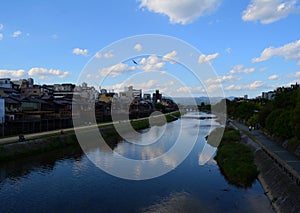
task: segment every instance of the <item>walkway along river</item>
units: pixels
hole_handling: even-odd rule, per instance
[[[173,145],[179,128],[183,128],[187,137],[195,132],[194,128],[200,128],[198,138],[193,149],[186,159],[177,167],[167,174],[157,178],[141,181],[133,181],[121,179],[110,175],[96,167],[82,152],[79,147],[73,147],[7,162],[0,164],[0,212],[52,212],[56,211],[65,212],[147,212],[274,212],[258,180],[249,188],[238,188],[228,183],[221,173],[215,161],[211,159],[207,164],[202,165],[200,154],[206,142],[205,138],[214,126],[218,126],[214,119],[203,120],[190,118],[183,122],[184,118],[167,124],[165,133],[152,148],[136,149],[136,145],[130,143],[123,140],[112,139],[114,150],[100,148],[88,150],[89,154],[105,156],[108,168],[115,151],[123,155],[138,159],[144,156],[155,156],[165,152]],[[164,164],[172,164],[172,159],[168,160]]]

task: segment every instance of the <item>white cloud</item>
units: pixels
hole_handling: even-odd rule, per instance
[[[108,52],[103,54],[99,52],[96,53],[95,57],[98,58],[102,58],[103,57],[107,59],[114,57],[113,52],[112,50]]]
[[[107,58],[112,58],[114,56],[112,52],[114,51],[110,51],[106,53],[105,52],[103,56],[105,57],[103,58],[109,59]]]
[[[142,50],[142,48],[143,48],[141,44],[137,44],[134,46],[134,50],[138,51],[138,52]]]
[[[207,92],[221,91],[219,90],[223,89],[221,84],[212,84],[207,87]]]
[[[121,75],[130,73],[137,70],[146,71],[161,71],[161,67],[162,69],[166,63],[161,59],[155,55],[151,55],[147,58],[143,58],[137,62],[137,65],[133,66],[129,66],[128,64],[122,63],[117,64],[109,67],[103,68],[99,71],[100,76],[104,77],[105,76],[113,77],[117,77]],[[103,56],[99,54],[98,58]]]
[[[203,55],[205,54],[200,55],[198,59],[198,63],[202,64],[205,63],[209,62],[215,59],[219,56],[219,53],[213,53],[215,54],[207,55]]]
[[[102,56],[103,55],[99,52],[97,52],[95,56],[97,58],[101,58]]]
[[[74,48],[72,52],[73,54],[78,55],[82,55],[87,56],[88,54],[88,50],[86,49]]]
[[[255,89],[262,87],[264,84],[262,81],[256,81],[252,83],[253,84],[247,85],[245,86],[249,88],[248,89],[252,90]]]
[[[28,71],[28,75],[31,76],[35,76],[39,78],[40,79],[44,79],[59,78],[64,78],[68,76],[69,74],[69,72],[63,71],[56,69],[38,68],[32,68]]]
[[[175,50],[171,52],[166,54],[166,55],[163,56],[163,60],[166,61],[170,61],[171,64],[177,63],[175,62],[179,60],[180,59],[176,58],[177,54],[177,50],[176,52]]]
[[[297,72],[293,74],[290,74],[285,77],[289,78],[299,78],[300,76],[300,71]]]
[[[266,71],[268,68],[269,67],[262,67],[264,68],[260,68],[259,71],[262,72]]]
[[[221,0],[201,0],[203,1],[195,0],[140,0],[140,8],[147,8],[149,11],[165,15],[169,17],[169,21],[174,24],[186,24],[191,23],[201,16],[214,12],[217,9],[221,2]]]
[[[296,13],[300,10],[296,6],[297,0],[252,0],[245,11],[243,11],[243,14],[242,19],[245,21],[255,21],[259,20],[262,24],[269,24],[279,20],[288,16],[289,14]]]
[[[18,69],[20,70],[0,70],[0,77],[3,78],[19,78],[25,75],[25,71],[22,69]]]
[[[16,38],[17,37],[21,35],[22,33],[22,32],[18,30],[19,31],[15,31],[12,35],[12,37]]]
[[[176,90],[176,92],[181,93],[185,93],[183,94],[189,93],[193,93],[191,94],[198,93],[204,93],[205,91],[203,87],[197,86],[183,86],[185,87],[181,87]]]
[[[225,90],[254,90],[262,87],[263,85],[264,87],[264,83],[261,81],[254,81],[253,83],[246,85],[231,85],[225,88]]]
[[[165,64],[166,63],[162,61],[155,55],[151,55],[147,58],[142,58],[139,63],[140,65],[138,68],[145,71],[159,71]]]
[[[272,75],[267,78],[270,80],[275,80],[279,79],[279,76],[277,75]]]
[[[205,83],[208,84],[217,84],[225,82],[236,81],[241,79],[238,79],[231,75],[227,75],[229,76],[220,76],[216,78],[212,78],[205,80]]]
[[[232,75],[237,73],[241,73],[245,74],[254,72],[255,70],[255,68],[251,67],[253,68],[244,68],[244,66],[242,65],[235,65],[237,66],[233,66],[232,70],[231,70],[228,72]]]
[[[229,54],[231,54],[232,50],[231,48],[227,48],[225,51]]]
[[[0,34],[0,40],[4,39],[3,38],[3,34],[1,32]]]
[[[142,89],[144,93],[150,93],[154,91],[159,88],[159,89],[162,93],[164,91],[165,94],[170,94],[170,92],[174,92],[176,91],[174,88],[170,89],[175,83],[174,81],[164,81],[167,79],[151,79],[144,81],[140,81],[142,79],[138,79],[140,80],[138,81],[133,80],[133,83],[132,81],[119,83],[119,84],[105,86],[106,88],[110,88],[115,90],[116,92],[120,92],[124,90],[124,87],[132,86],[136,89]]]
[[[300,77],[300,71],[295,73],[295,77]]]
[[[107,76],[112,77],[117,77],[121,75],[126,74],[126,73],[134,71],[137,68],[133,66],[127,66],[129,65],[122,63],[121,63],[105,68],[101,69],[99,72],[100,76],[105,77]]]
[[[299,40],[285,45],[277,48],[271,47],[269,47],[263,50],[260,57],[257,58],[253,58],[252,61],[254,63],[260,62],[268,60],[274,56],[282,56],[286,59],[284,60],[297,60],[298,62],[299,67],[300,65],[300,53],[299,55],[300,49],[300,38]]]
[[[4,25],[0,23],[0,30],[2,30],[4,26]]]

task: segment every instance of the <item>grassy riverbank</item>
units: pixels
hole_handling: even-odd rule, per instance
[[[69,133],[67,134],[50,136],[48,137],[43,137],[39,139],[35,139],[24,142],[14,143],[3,145],[0,146],[0,161],[5,161],[22,157],[48,152],[54,150],[63,148],[71,146],[78,146],[76,135],[73,133]]]
[[[234,129],[226,128],[215,158],[224,176],[225,176],[229,183],[233,184],[240,187],[250,187],[257,177],[258,173],[257,167],[254,163],[254,157],[252,152],[250,148],[245,145],[240,143],[241,137],[239,131]]]
[[[44,135],[38,138],[31,139],[24,142],[19,142],[0,145],[0,161],[5,161],[13,159],[47,152],[58,149],[65,148],[69,146],[79,146],[76,136],[74,131],[70,131],[69,133],[62,134],[58,133],[54,134]],[[112,124],[104,127],[100,127],[99,129],[104,138],[108,138],[107,139],[120,136]],[[149,118],[143,118],[145,119],[131,120],[130,122],[131,126],[136,130],[140,130],[145,129],[150,127]],[[178,119],[181,115],[180,112],[174,112],[161,116],[165,116],[165,120],[167,122],[171,122]],[[159,122],[160,121],[164,120],[164,119],[158,118]],[[162,121],[161,125],[166,124]],[[129,126],[129,123],[125,124]]]
[[[178,119],[181,115],[182,114],[178,111],[175,112],[166,114],[160,116],[164,116],[164,118],[159,116],[152,118],[151,119],[151,125],[154,125],[161,126],[165,124],[167,121],[167,123],[172,122]],[[150,122],[148,117],[146,118],[135,120],[131,120],[130,123],[133,129],[137,131],[149,128],[150,126]],[[105,137],[119,136],[118,132],[116,130],[113,126],[110,126],[102,131],[101,132],[102,136]],[[127,125],[129,124],[123,123],[121,121],[120,125],[122,130],[122,124]],[[125,129],[127,132],[126,128]]]

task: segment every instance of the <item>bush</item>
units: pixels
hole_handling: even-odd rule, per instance
[[[229,183],[233,184],[240,187],[250,187],[257,177],[258,173],[257,167],[254,163],[254,157],[252,152],[250,148],[243,144],[239,143],[241,139],[240,132],[237,130],[230,128],[226,128],[222,139],[221,144],[218,148],[217,153],[215,158],[220,168],[223,175],[225,176]]]

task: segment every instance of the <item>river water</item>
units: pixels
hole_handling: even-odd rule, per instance
[[[197,140],[191,152],[181,164],[165,175],[147,180],[127,180],[112,176],[103,171],[93,164],[87,156],[81,151],[80,147],[72,147],[62,150],[16,160],[0,164],[0,212],[273,212],[270,204],[259,182],[255,181],[250,188],[239,188],[228,183],[221,173],[214,159],[204,160],[201,154],[205,144],[208,150],[214,151],[215,147],[210,147],[206,142],[205,137],[213,127],[219,125],[213,120],[201,120],[194,118],[189,113],[188,118],[183,118],[171,123],[167,124],[165,133],[155,145],[155,149],[136,149],[136,145],[123,140],[117,140],[113,141],[114,152],[110,150],[95,148],[88,151],[88,155],[95,156],[99,155],[106,156],[108,162],[106,167],[113,166],[109,160],[117,153],[136,159],[155,157],[170,149],[174,144],[174,139],[178,132],[178,128],[183,128],[186,139],[195,133],[194,127],[199,129]],[[162,163],[170,165],[174,161],[170,159]],[[141,134],[138,139],[143,140],[143,134]],[[161,150],[156,152],[152,150]],[[154,130],[152,134],[156,134]]]

